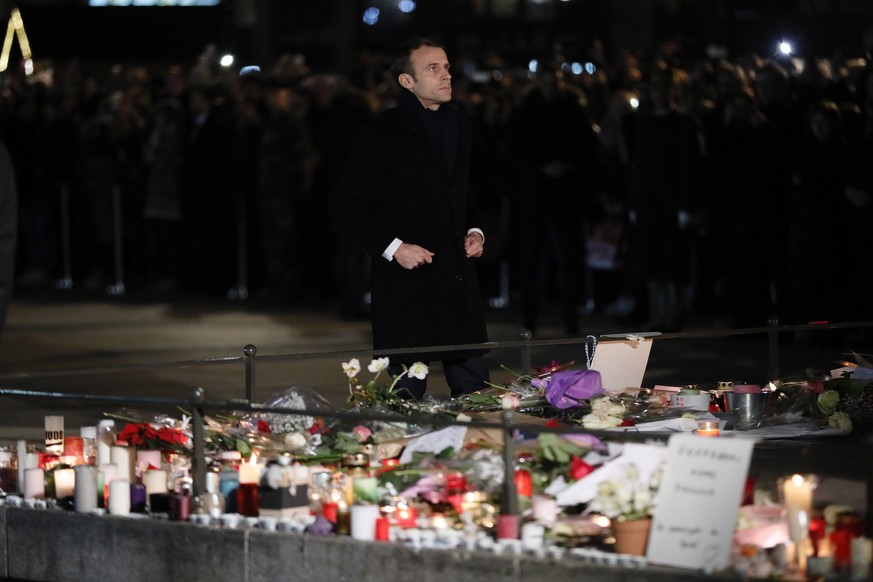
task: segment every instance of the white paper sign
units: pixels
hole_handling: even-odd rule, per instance
[[[724,569],[729,566],[731,545],[754,444],[754,439],[729,439],[680,434],[669,438],[665,471],[659,492],[646,554],[650,562],[711,572]]]
[[[597,344],[590,369],[600,371],[603,388],[607,392],[616,392],[631,388],[640,388],[642,383],[652,346],[653,341],[652,337],[632,336],[634,339],[611,339],[611,336],[602,336],[610,339]]]
[[[439,453],[448,447],[452,447],[457,451],[462,448],[464,439],[467,431],[467,427],[458,425],[454,425],[449,427],[428,433],[411,439],[406,446],[399,461],[402,465],[413,461],[413,454],[417,452]]]

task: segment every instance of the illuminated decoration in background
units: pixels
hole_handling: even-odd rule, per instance
[[[233,55],[229,54],[224,54],[221,58],[219,62],[220,66],[226,68],[230,67],[233,63],[234,59]]]
[[[412,12],[417,8],[416,3],[412,0],[401,0],[398,4],[398,9],[402,12],[407,14]]]
[[[8,68],[9,58],[12,46],[13,36],[17,38],[18,42],[25,64],[25,73],[28,75],[32,74],[33,70],[32,56],[30,47],[24,27],[23,20],[18,9],[13,7],[8,23],[7,30],[2,50],[0,53],[0,72],[4,71]]]
[[[793,52],[793,47],[791,43],[787,41],[783,40],[778,43],[778,50],[780,54],[786,56],[790,56]]]
[[[362,20],[365,24],[369,26],[373,26],[377,24],[379,20],[380,14],[379,8],[370,6],[364,11]]]
[[[128,6],[139,7],[146,7],[181,6],[185,7],[202,6],[218,6],[221,0],[88,0],[88,6],[95,7],[104,7],[108,6],[117,7],[124,7]]]

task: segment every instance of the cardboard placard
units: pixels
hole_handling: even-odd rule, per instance
[[[755,440],[702,437],[679,433],[669,438],[665,471],[659,492],[647,549],[649,562],[711,572],[729,567],[732,540]]]
[[[419,436],[410,440],[403,451],[400,458],[400,463],[405,464],[412,461],[414,453],[419,452],[439,453],[445,449],[451,447],[456,451],[460,450],[463,445],[467,430],[467,426],[454,425]]]
[[[626,336],[622,335],[604,335],[609,340],[598,343],[594,353],[590,368],[600,372],[602,384],[605,392],[619,392],[629,388],[640,388],[646,369],[653,342],[653,337],[660,334],[652,333]]]

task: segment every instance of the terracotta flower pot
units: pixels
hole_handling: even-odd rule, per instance
[[[615,539],[615,550],[617,553],[640,556],[645,556],[648,537],[652,522],[651,518],[645,518],[625,521],[612,521],[612,528]]]

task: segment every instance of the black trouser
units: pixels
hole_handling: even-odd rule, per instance
[[[477,391],[487,387],[489,379],[489,373],[487,365],[483,356],[479,355],[468,358],[448,360],[442,360],[443,370],[453,397]],[[409,376],[403,368],[404,364],[407,370],[412,366],[413,362],[404,362],[389,365],[388,370],[392,377],[402,376],[398,381],[395,387],[399,394],[412,399],[421,399],[425,394],[427,387],[427,377],[420,379]],[[429,361],[422,364],[429,365]]]

